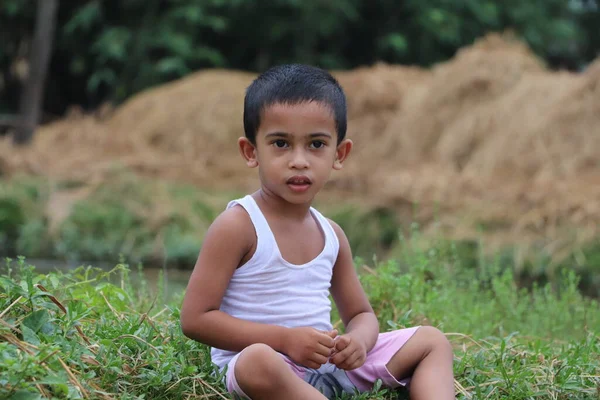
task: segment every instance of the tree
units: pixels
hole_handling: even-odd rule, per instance
[[[38,0],[35,29],[29,60],[29,75],[25,83],[24,87],[20,100],[20,117],[14,138],[15,143],[20,144],[27,144],[32,138],[35,130],[39,121],[42,108],[42,103],[47,70],[53,43],[53,38],[56,20],[56,16],[58,5],[58,0]]]

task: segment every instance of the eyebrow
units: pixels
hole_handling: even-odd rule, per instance
[[[289,133],[281,132],[274,132],[266,135],[265,138],[278,137],[289,138],[291,135]],[[322,132],[315,132],[317,133],[312,133],[308,135],[311,138],[323,137],[331,139],[332,135]]]

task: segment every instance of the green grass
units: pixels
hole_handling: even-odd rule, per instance
[[[14,399],[65,398],[183,399],[201,396],[212,399],[229,398],[209,362],[208,348],[184,337],[179,329],[179,309],[183,292],[167,299],[160,283],[154,289],[145,282],[141,271],[133,271],[121,263],[109,272],[83,266],[74,271],[39,274],[23,260],[8,262],[0,278],[0,398]],[[573,272],[563,272],[559,284],[518,288],[509,270],[490,263],[483,270],[464,265],[453,247],[440,244],[425,251],[414,249],[409,240],[399,259],[367,266],[357,258],[362,281],[380,320],[382,331],[426,322],[445,331],[455,347],[455,374],[458,399],[600,399],[600,315],[598,302],[582,296],[577,289],[578,279]],[[358,399],[405,399],[407,394],[380,390],[354,397]]]
[[[122,254],[128,263],[158,266],[167,265],[190,269],[194,264],[206,230],[215,217],[224,209],[228,201],[243,194],[207,192],[191,185],[144,178],[127,171],[115,171],[113,175],[88,190],[89,182],[54,182],[26,175],[0,180],[0,255],[14,257],[25,253],[30,259],[49,259],[71,263],[81,262],[118,263]],[[394,209],[382,207],[372,209],[352,204],[327,202],[316,206],[345,230],[355,255],[368,258],[374,253],[382,257],[401,258],[405,248],[398,237],[398,232],[413,233],[412,225],[402,222]],[[545,280],[556,282],[557,272],[564,267],[575,270],[582,276],[580,288],[590,295],[600,297],[600,236],[571,249],[564,258],[555,261],[542,242],[534,249],[519,256],[518,241],[502,251],[502,257],[498,262],[503,268],[512,270],[520,283]],[[486,254],[486,238],[484,234],[476,240],[457,240],[444,246],[455,246],[462,263],[476,269],[495,261],[483,258],[482,254]],[[84,194],[67,207],[66,218],[58,222],[50,217],[56,214],[56,203],[65,207],[65,199],[83,189]],[[423,240],[432,241],[433,233]]]
[[[87,190],[88,184],[84,182],[53,182],[30,176],[22,176],[9,180],[0,180],[0,254],[14,257],[19,254],[26,254],[31,258],[97,262],[118,262],[120,255],[126,256],[128,262],[161,265],[166,262],[170,265],[183,266],[193,265],[205,232],[220,210],[225,208],[227,199],[236,195],[228,193],[209,193],[189,185],[169,183],[139,177],[125,171],[118,171],[114,176]],[[53,221],[51,217],[58,213],[49,210],[57,203],[68,211],[64,219]],[[85,194],[69,203],[69,195],[76,195],[79,189]]]

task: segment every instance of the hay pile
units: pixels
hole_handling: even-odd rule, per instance
[[[422,220],[431,220],[436,206],[440,211],[441,223],[449,235],[473,235],[473,221],[485,222],[504,238],[508,235],[517,238],[557,237],[560,226],[576,226],[581,234],[595,233],[600,220],[600,61],[581,74],[548,71],[523,43],[504,36],[490,35],[459,52],[453,59],[429,70],[400,66],[382,65],[335,73],[347,92],[349,104],[349,135],[357,145],[345,170],[336,174],[327,188],[329,194],[353,195],[371,204],[395,207],[404,212],[410,204],[419,203]],[[208,70],[191,75],[179,81],[152,89],[138,95],[116,110],[102,113],[103,117],[75,115],[41,128],[31,146],[25,149],[14,149],[8,139],[0,142],[0,165],[3,173],[28,172],[64,179],[99,180],[115,166],[124,166],[144,175],[187,181],[204,187],[252,190],[257,184],[254,170],[245,169],[234,141],[243,134],[241,120],[244,91],[255,75],[241,72]]]
[[[388,124],[383,135],[385,142],[374,144],[366,151],[382,161],[375,170],[368,189],[382,188],[383,203],[405,202],[429,205],[438,202],[443,215],[449,216],[442,223],[451,233],[472,236],[471,221],[479,221],[499,232],[499,242],[505,241],[507,233],[517,240],[557,239],[551,243],[558,250],[565,239],[563,228],[568,226],[574,229],[575,240],[580,241],[598,233],[600,222],[600,76],[600,61],[593,65],[583,74],[547,71],[522,43],[491,36],[462,51],[450,62],[433,69],[431,79],[413,90],[410,99]],[[432,217],[433,207],[424,207],[425,217]]]

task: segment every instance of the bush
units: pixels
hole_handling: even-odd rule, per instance
[[[548,0],[539,5],[515,0],[445,1],[330,0],[326,2],[279,0],[256,2],[252,0],[207,0],[153,1],[88,0],[60,3],[54,49],[48,80],[46,111],[61,115],[72,104],[93,108],[106,101],[120,102],[149,87],[185,76],[201,68],[224,68],[259,71],[277,63],[296,62],[316,64],[329,69],[346,69],[380,62],[427,66],[448,59],[460,48],[489,32],[513,29],[550,65],[578,69],[595,58],[600,45],[596,33],[600,12],[585,1]],[[10,71],[27,56],[23,50],[30,40],[34,22],[36,1],[4,0],[0,6],[0,25],[5,27],[0,34],[3,45],[0,51],[0,70],[6,82],[7,100],[0,103],[0,110],[18,107],[19,78]]]
[[[170,399],[202,396],[213,399],[222,398],[225,392],[222,380],[209,360],[209,348],[183,336],[178,322],[183,291],[168,299],[164,296],[163,281],[152,287],[147,284],[141,269],[133,273],[125,263],[107,271],[91,267],[41,274],[21,259],[15,263],[9,260],[0,277],[0,397],[9,399],[70,398]],[[548,286],[531,291],[517,290],[509,273],[489,273],[489,283],[480,283],[452,254],[431,249],[407,255],[411,269],[402,269],[397,261],[382,263],[360,276],[381,323],[381,331],[418,324],[430,324],[443,330],[455,347],[455,374],[458,399],[594,398],[597,394],[600,346],[600,318],[597,301],[583,298],[576,290],[577,276],[564,274],[560,291],[555,292]],[[377,390],[357,397],[361,399],[393,399],[399,397],[387,390]]]

